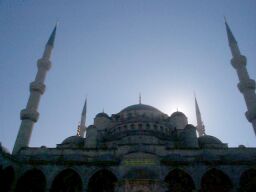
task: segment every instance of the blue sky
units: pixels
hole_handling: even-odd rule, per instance
[[[244,101],[236,86],[238,81],[235,71],[230,64],[231,54],[228,46],[223,16],[225,15],[238,42],[242,53],[248,58],[247,68],[252,79],[256,79],[256,22],[256,0],[216,0],[212,1],[194,0],[129,0],[103,1],[67,0],[0,0],[0,119],[0,141],[11,151],[13,147],[20,123],[19,116],[20,110],[25,107],[29,94],[29,83],[33,81],[37,70],[36,62],[41,56],[46,42],[56,22],[59,21],[55,45],[52,58],[53,65],[47,76],[46,83],[46,93],[42,96],[39,109],[40,118],[33,131],[30,146],[44,146],[52,147],[61,142],[67,137],[75,134],[86,94],[88,98],[88,108],[87,125],[92,124],[94,116],[103,110],[110,115],[118,112],[126,106],[138,103],[139,91],[142,95],[142,103],[151,105],[170,115],[178,109],[186,114],[190,123],[196,125],[193,93],[196,92],[207,134],[215,136],[233,148],[241,144],[252,147],[256,145],[256,140],[252,127],[244,116],[246,109]]]

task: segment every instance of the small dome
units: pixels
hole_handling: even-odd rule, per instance
[[[170,117],[172,118],[178,116],[185,116],[186,117],[184,113],[178,111],[173,113],[172,113]]]
[[[134,111],[143,110],[156,112],[161,113],[159,110],[151,106],[143,104],[134,104],[136,105],[132,105],[125,108],[121,111],[121,113],[124,112]]]
[[[96,118],[101,118],[102,117],[109,118],[109,117],[106,113],[102,112],[103,113],[98,113],[96,116]]]
[[[83,138],[79,136],[71,136],[67,138],[60,144],[66,144],[64,145],[68,144],[83,145],[84,143],[84,138]]]
[[[205,135],[200,137],[199,136],[198,141],[200,145],[203,144],[223,144],[219,139],[213,136],[207,135]]]
[[[205,135],[198,138],[199,147],[200,146],[202,148],[217,148],[215,149],[222,148],[227,148],[227,144],[222,143],[218,138],[208,135]]]

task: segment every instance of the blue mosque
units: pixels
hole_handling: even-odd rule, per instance
[[[57,27],[55,26],[45,47],[43,55],[37,62],[38,70],[35,79],[30,85],[30,95],[26,107],[20,112],[21,123],[12,153],[8,152],[4,146],[0,145],[0,192],[7,192],[13,191],[22,192],[159,192],[256,192],[256,148],[249,148],[242,145],[231,149],[228,144],[213,136],[207,134],[202,119],[198,103],[195,97],[195,109],[197,121],[197,125],[188,124],[187,116],[179,111],[169,115],[150,105],[141,102],[128,106],[112,115],[102,112],[97,114],[92,125],[86,125],[87,103],[86,99],[82,111],[80,124],[77,129],[77,134],[66,138],[54,148],[29,146],[30,140],[34,125],[39,119],[38,107],[46,86],[45,81],[47,73],[51,67],[51,56],[54,46]],[[246,67],[246,57],[241,54],[238,44],[227,22],[225,22],[228,40],[232,55],[231,64],[237,73],[239,79],[238,88],[244,98],[247,108],[246,117],[256,133],[256,104],[255,81],[250,79]]]

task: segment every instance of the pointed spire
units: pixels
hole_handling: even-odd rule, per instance
[[[225,17],[224,16],[225,22],[225,24],[228,38],[230,46],[232,44],[237,44],[237,42],[228,24]]]
[[[86,115],[87,107],[87,97],[86,97],[84,105],[82,112],[82,115]]]
[[[241,55],[240,52],[237,42],[227,22],[225,17],[224,16],[225,22],[226,30],[229,43],[229,44],[231,51],[233,57],[237,57]]]
[[[197,128],[196,126],[199,136],[205,135],[205,130],[202,120],[200,111],[196,97],[195,98],[195,104],[196,114],[197,124]]]
[[[201,116],[200,110],[198,104],[196,97],[195,98],[195,106],[197,115],[200,115]]]
[[[56,34],[57,26],[57,22],[48,40],[46,45],[54,47],[54,43]]]
[[[77,131],[77,135],[83,137],[84,137],[86,129],[86,121],[87,105],[87,97],[86,97],[82,112],[81,118],[80,125],[78,125]]]

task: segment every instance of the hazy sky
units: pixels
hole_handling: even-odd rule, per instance
[[[55,45],[52,58],[53,65],[47,76],[46,83],[46,93],[42,96],[39,109],[40,117],[34,128],[30,146],[44,146],[52,147],[61,142],[67,137],[75,134],[86,94],[88,98],[88,108],[87,125],[92,124],[95,115],[103,110],[110,115],[118,112],[127,106],[138,103],[139,91],[142,95],[142,103],[151,105],[169,115],[178,109],[186,114],[190,123],[196,125],[193,92],[196,92],[207,134],[215,136],[232,147],[242,144],[256,147],[256,139],[251,125],[244,116],[246,109],[244,100],[237,88],[238,78],[235,71],[230,64],[231,54],[228,46],[223,16],[225,15],[238,42],[242,53],[248,58],[247,68],[252,79],[256,79],[256,21],[256,0],[114,0],[90,0],[0,0],[0,135],[0,141],[11,151],[20,125],[19,112],[25,107],[29,94],[29,83],[33,81],[37,70],[36,62],[41,56],[46,42],[56,22],[59,21]]]

